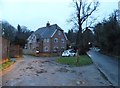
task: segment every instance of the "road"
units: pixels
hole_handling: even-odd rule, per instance
[[[78,67],[72,67],[68,65],[59,64],[55,62],[56,58],[54,57],[37,57],[25,55],[23,61],[19,62],[13,69],[2,77],[2,82],[3,86],[109,86],[110,84],[107,80],[103,78],[101,74],[94,64],[86,66]]]
[[[88,51],[87,53],[91,58],[96,65],[104,74],[113,85],[114,86],[118,86],[118,63],[117,59],[115,59],[111,57],[104,55],[96,51],[92,50]]]

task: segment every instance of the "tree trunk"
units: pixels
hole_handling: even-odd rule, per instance
[[[79,51],[77,49],[76,56],[76,64],[79,64]]]

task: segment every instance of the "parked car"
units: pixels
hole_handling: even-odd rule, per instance
[[[38,52],[40,51],[36,50],[36,54],[40,53]]]
[[[101,50],[97,47],[94,47],[89,49],[99,52]]]
[[[76,54],[74,50],[72,49],[68,49],[70,50],[65,50],[62,54],[63,57],[68,56],[75,56]]]

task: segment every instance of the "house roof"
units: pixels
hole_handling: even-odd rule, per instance
[[[35,34],[37,38],[48,38],[52,37],[52,36],[55,32],[57,30],[61,30],[62,32],[62,29],[56,24],[52,24],[54,25],[50,25],[45,27],[40,28],[33,33]]]

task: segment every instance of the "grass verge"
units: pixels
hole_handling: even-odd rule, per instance
[[[0,65],[0,71],[1,71],[7,68],[13,64],[15,62],[10,61],[6,61],[8,62],[5,62],[1,64]]]
[[[92,64],[92,61],[90,57],[86,55],[80,55],[79,59],[79,63],[76,63],[77,59],[77,57],[61,57],[56,60],[56,62],[63,64],[65,64],[73,66],[81,66],[88,65]]]

